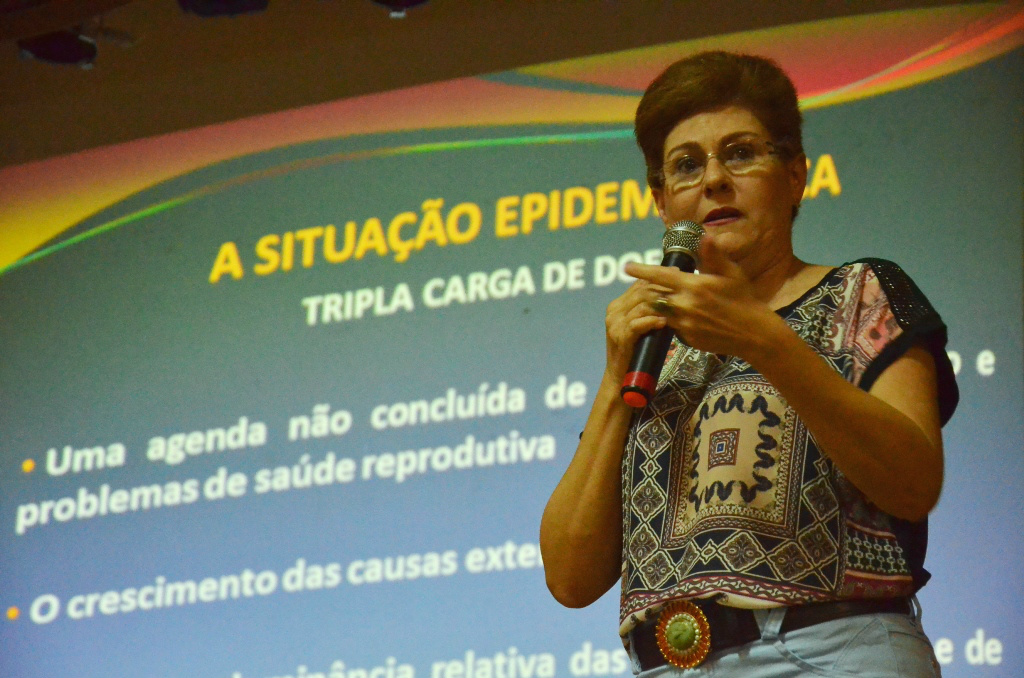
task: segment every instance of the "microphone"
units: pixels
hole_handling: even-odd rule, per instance
[[[653,395],[674,333],[673,329],[667,326],[645,334],[636,343],[631,361],[620,392],[624,402],[635,408],[645,407]],[[692,273],[697,265],[697,252],[704,229],[693,221],[678,221],[668,229],[663,238],[664,256],[660,266],[679,268],[682,272]]]

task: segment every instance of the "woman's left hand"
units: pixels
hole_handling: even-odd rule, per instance
[[[761,341],[767,334],[763,331],[770,323],[782,321],[766,303],[756,298],[751,284],[738,264],[728,259],[711,238],[705,238],[700,247],[700,274],[684,273],[675,268],[631,263],[624,268],[627,274],[651,283],[651,306],[666,316],[668,324],[683,342],[699,350],[719,354],[735,355],[751,363],[751,357],[762,348]],[[657,302],[659,296],[667,302]]]

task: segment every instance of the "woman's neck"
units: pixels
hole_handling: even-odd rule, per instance
[[[814,286],[830,268],[825,266],[808,264],[791,253],[786,257],[779,258],[750,280],[756,297],[775,309],[783,308],[797,299]]]

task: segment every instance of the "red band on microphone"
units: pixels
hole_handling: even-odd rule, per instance
[[[655,377],[645,372],[634,371],[626,374],[621,391],[622,398],[629,405],[636,408],[645,407],[656,388],[657,382]]]

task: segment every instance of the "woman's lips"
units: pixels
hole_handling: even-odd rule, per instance
[[[741,217],[742,213],[738,210],[730,208],[719,208],[710,212],[704,217],[703,226],[721,226],[735,221]]]

